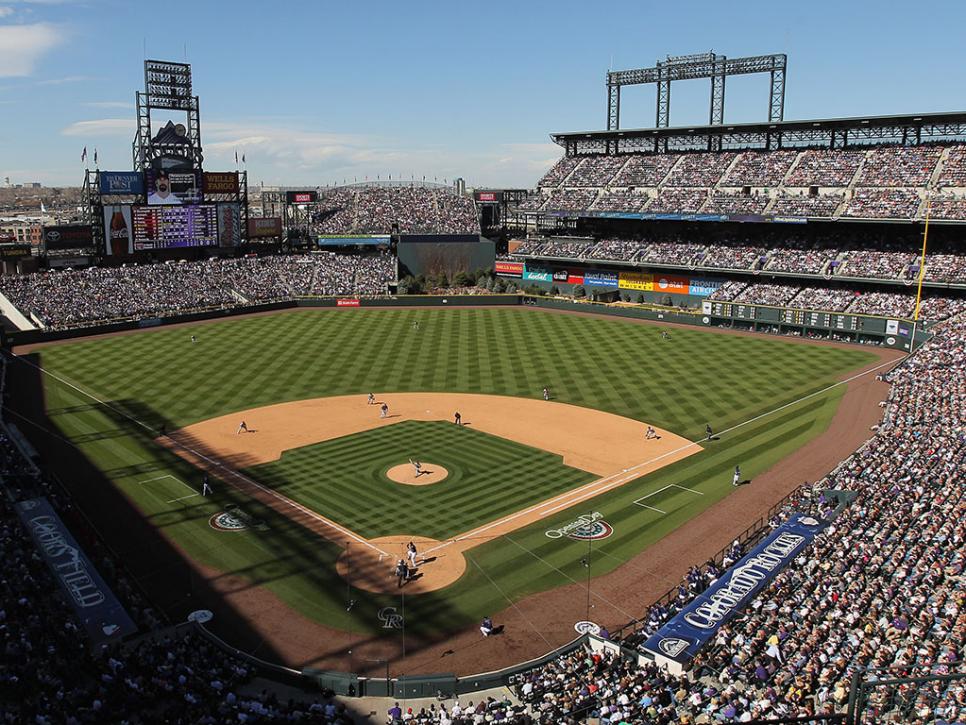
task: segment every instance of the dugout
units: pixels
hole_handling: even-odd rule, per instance
[[[397,254],[400,266],[400,277],[404,275],[438,277],[441,273],[451,280],[455,274],[462,272],[471,274],[476,271],[493,271],[495,261],[495,242],[478,235],[400,235],[398,239]]]

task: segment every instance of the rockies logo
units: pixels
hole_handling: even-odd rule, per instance
[[[588,634],[599,635],[601,630],[600,626],[593,622],[585,620],[575,622],[574,627],[575,631],[579,634]]]
[[[209,525],[213,528],[219,531],[232,531],[230,532],[240,531],[248,528],[245,522],[228,512],[221,512],[212,516],[209,520]]]
[[[401,629],[403,626],[403,616],[397,612],[396,607],[385,607],[380,609],[377,615],[379,619],[383,624],[383,628],[388,629]]]
[[[613,528],[602,519],[602,513],[594,512],[579,517],[575,520],[559,528],[546,531],[545,536],[554,539],[566,537],[576,540],[595,540],[607,538],[613,533]]]
[[[670,657],[675,658],[687,649],[690,643],[684,639],[672,637],[661,638],[658,647],[662,652]]]

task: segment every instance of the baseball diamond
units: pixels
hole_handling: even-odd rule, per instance
[[[405,598],[405,627],[413,661],[436,650],[487,613],[510,617],[535,596],[564,590],[590,575],[600,583],[637,562],[650,547],[734,492],[728,477],[736,464],[755,483],[824,433],[835,417],[854,414],[841,404],[846,390],[889,359],[889,353],[681,328],[668,341],[654,325],[532,309],[303,310],[91,339],[17,350],[41,370],[47,417],[154,528],[183,553],[194,576],[212,582],[212,594],[250,614],[252,629],[269,642],[281,661],[342,668],[345,648],[374,657],[394,648],[377,613]],[[427,486],[401,485],[386,475],[393,467],[411,469],[415,460],[446,469],[444,480]],[[554,607],[524,617],[540,623],[549,644],[573,635],[573,621],[560,628],[553,623],[567,607]],[[595,619],[621,619],[632,614],[601,585],[591,596]],[[162,476],[195,483],[208,471],[215,495],[184,498],[170,482],[141,483]],[[406,579],[394,575],[411,542],[418,553]],[[446,667],[459,671],[463,655],[454,654]],[[705,440],[706,422],[713,421],[716,437]],[[244,518],[219,513],[243,510]],[[217,612],[217,599],[203,604]]]

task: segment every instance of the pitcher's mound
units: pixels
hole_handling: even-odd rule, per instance
[[[417,475],[412,465],[408,463],[393,466],[385,473],[390,480],[401,484],[412,485],[428,485],[438,483],[448,478],[448,471],[440,465],[421,461],[421,473]]]
[[[381,549],[382,553],[366,545],[350,544],[337,560],[337,571],[352,587],[376,593],[391,593],[420,594],[443,588],[459,579],[465,571],[466,563],[464,556],[455,546],[442,548],[436,553],[430,550],[441,543],[435,540],[416,536],[396,535],[372,539],[370,543]],[[400,585],[394,571],[400,558],[409,563],[406,553],[408,541],[413,541],[417,548],[417,566],[412,571],[412,578]]]

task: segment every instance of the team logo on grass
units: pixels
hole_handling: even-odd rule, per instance
[[[224,511],[212,516],[209,520],[209,525],[213,528],[219,531],[230,531],[232,532],[244,530],[248,528],[247,524],[242,520],[236,517],[231,513]]]
[[[385,607],[380,609],[377,615],[384,629],[402,629],[403,625],[403,616],[397,612],[396,607]]]
[[[216,530],[221,531],[235,532],[252,528],[262,531],[268,528],[264,522],[252,516],[240,507],[235,505],[228,505],[225,510],[214,515],[209,520],[209,525]]]
[[[575,520],[559,528],[546,531],[545,535],[550,538],[557,539],[566,536],[572,539],[581,541],[605,539],[613,533],[613,527],[603,520],[603,515],[597,511],[590,514],[582,515]]]

